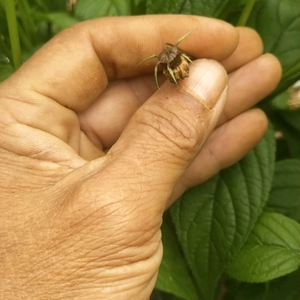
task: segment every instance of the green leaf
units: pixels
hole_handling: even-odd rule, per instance
[[[298,131],[300,132],[300,110],[295,110],[291,111],[280,111],[279,113],[283,118],[286,122]],[[299,51],[300,53],[300,48]]]
[[[148,0],[147,3],[147,14],[169,13],[171,13],[173,12],[180,1],[181,0],[167,0],[163,1],[159,0]]]
[[[226,286],[229,291],[227,295],[224,300],[300,300],[300,287],[299,282],[300,274],[300,270],[297,271],[282,277],[278,278],[266,283],[247,283],[235,282],[231,281],[226,283]]]
[[[287,90],[283,92],[274,97],[272,101],[272,108],[279,110],[289,110],[290,108],[288,103],[290,98],[290,94]]]
[[[206,1],[202,0],[203,1],[195,0],[180,0],[172,13],[192,14],[211,17],[224,17],[228,12],[228,11],[236,9],[239,5],[240,1],[232,0],[210,0]]]
[[[157,281],[156,286],[158,289],[172,294],[183,299],[190,300],[195,300],[199,299],[197,290],[195,286],[187,264],[184,258],[182,253],[176,236],[174,231],[173,231],[168,223],[164,221],[162,227],[162,239],[163,243],[164,251],[163,259],[160,267]]]
[[[155,288],[151,295],[150,300],[185,300],[182,298],[180,298],[171,294],[166,293],[158,290],[156,289]]]
[[[275,170],[272,187],[267,205],[271,208],[275,210],[276,212],[281,213],[291,218],[292,218],[300,223],[300,159],[289,159],[281,161],[275,163]]]
[[[300,224],[289,218],[278,213],[264,212],[260,217],[246,244],[231,263],[228,267],[227,272],[230,276],[240,281],[253,282],[265,282],[292,272],[298,269],[300,265]]]
[[[171,208],[171,213],[184,254],[191,270],[206,300],[213,299],[219,279],[225,267],[244,244],[262,210],[262,208],[267,200],[273,174],[275,149],[273,132],[270,128],[267,134],[254,150],[238,163],[220,173],[205,183],[186,192]]]
[[[13,74],[15,70],[14,69],[11,64],[0,64],[0,82],[4,81],[6,79],[11,75]]]
[[[55,12],[47,14],[46,15],[47,19],[49,20],[56,25],[59,29],[60,30],[64,29],[78,22],[78,20],[72,16],[64,12]]]
[[[84,0],[80,0],[77,4],[75,11],[75,16],[82,20],[94,19],[95,18],[107,16],[113,16],[130,15],[131,12],[130,7],[130,1],[118,0],[100,0],[96,1]]]
[[[296,79],[300,78],[300,27],[300,0],[265,0],[263,1],[258,1],[255,6],[249,20],[248,25],[256,29],[263,39],[264,47],[264,51],[272,53],[279,58],[280,61],[283,68],[283,79],[278,89],[276,90],[282,90],[296,81]]]

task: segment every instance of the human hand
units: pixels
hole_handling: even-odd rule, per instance
[[[203,182],[223,168],[236,162],[255,146],[266,130],[268,120],[260,110],[246,111],[272,91],[280,80],[281,70],[278,62],[272,55],[262,55],[262,44],[256,33],[246,28],[236,29],[221,21],[199,17],[170,15],[99,19],[79,24],[60,33],[41,49],[12,76],[0,85],[1,108],[0,123],[0,238],[0,290],[3,299],[148,299],[154,286],[162,254],[160,228],[163,211],[189,187]],[[196,67],[190,66],[190,77],[179,83],[177,87],[166,81],[157,92],[153,75],[155,60],[136,68],[137,64],[148,55],[160,52],[165,42],[173,42],[193,28],[199,28],[179,46],[195,58],[203,57],[220,61],[229,75],[213,60],[195,60]],[[227,98],[227,81],[229,89]]]

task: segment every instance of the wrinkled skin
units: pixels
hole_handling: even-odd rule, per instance
[[[275,88],[281,77],[280,64],[271,54],[262,55],[262,43],[257,34],[249,28],[236,28],[217,20],[192,16],[159,16],[105,18],[81,23],[60,33],[41,49],[12,76],[0,85],[0,198],[0,299],[53,299],[57,300],[80,299],[148,299],[154,286],[162,255],[161,232],[162,213],[188,188],[205,181],[222,169],[235,163],[250,151],[264,135],[267,127],[267,119],[259,109],[248,110]],[[158,53],[166,41],[172,41],[194,28],[198,28],[189,39],[182,41],[181,47],[195,58],[208,58],[194,61],[196,66],[190,68],[190,77],[179,82],[177,87],[166,81],[157,92],[153,78],[154,61],[136,68],[137,63],[150,53]]]

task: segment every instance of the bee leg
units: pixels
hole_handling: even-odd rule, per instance
[[[172,69],[168,66],[170,65],[167,65],[167,69],[173,80],[176,85],[177,85],[177,82]]]
[[[190,31],[179,39],[176,43],[176,46],[182,41],[189,35],[197,29],[197,28]]]
[[[181,54],[181,56],[193,65],[195,66],[195,65],[191,59],[185,54],[183,54],[185,53]]]
[[[137,67],[146,61],[153,58],[157,57],[157,55],[153,54],[155,55],[152,55],[142,60],[136,67]]]
[[[160,88],[158,82],[158,74],[157,76],[158,70],[158,64],[160,63],[157,63],[154,69],[154,74],[156,85],[158,89]]]

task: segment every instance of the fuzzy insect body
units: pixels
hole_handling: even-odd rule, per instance
[[[166,43],[164,51],[161,52],[157,57],[159,62],[163,64],[163,63],[167,63],[166,64],[171,62],[178,56],[179,52],[177,46],[172,46]]]
[[[165,76],[171,83],[176,84],[181,80],[188,77],[189,75],[189,61],[184,58],[183,56],[179,55],[170,63],[170,67],[174,75],[175,79],[175,81],[173,78],[166,67],[163,67],[163,73]]]
[[[182,51],[178,48],[178,44],[186,38],[190,34],[197,29],[194,29],[183,36],[177,41],[175,45],[170,43],[166,43],[164,49],[160,54],[156,55],[152,55],[142,60],[138,65],[138,66],[148,60],[157,57],[158,61],[154,69],[154,75],[157,87],[158,89],[159,87],[157,75],[158,71],[158,66],[161,65],[163,69],[163,73],[171,83],[176,84],[181,80],[189,76],[189,63],[193,63],[191,59]]]

